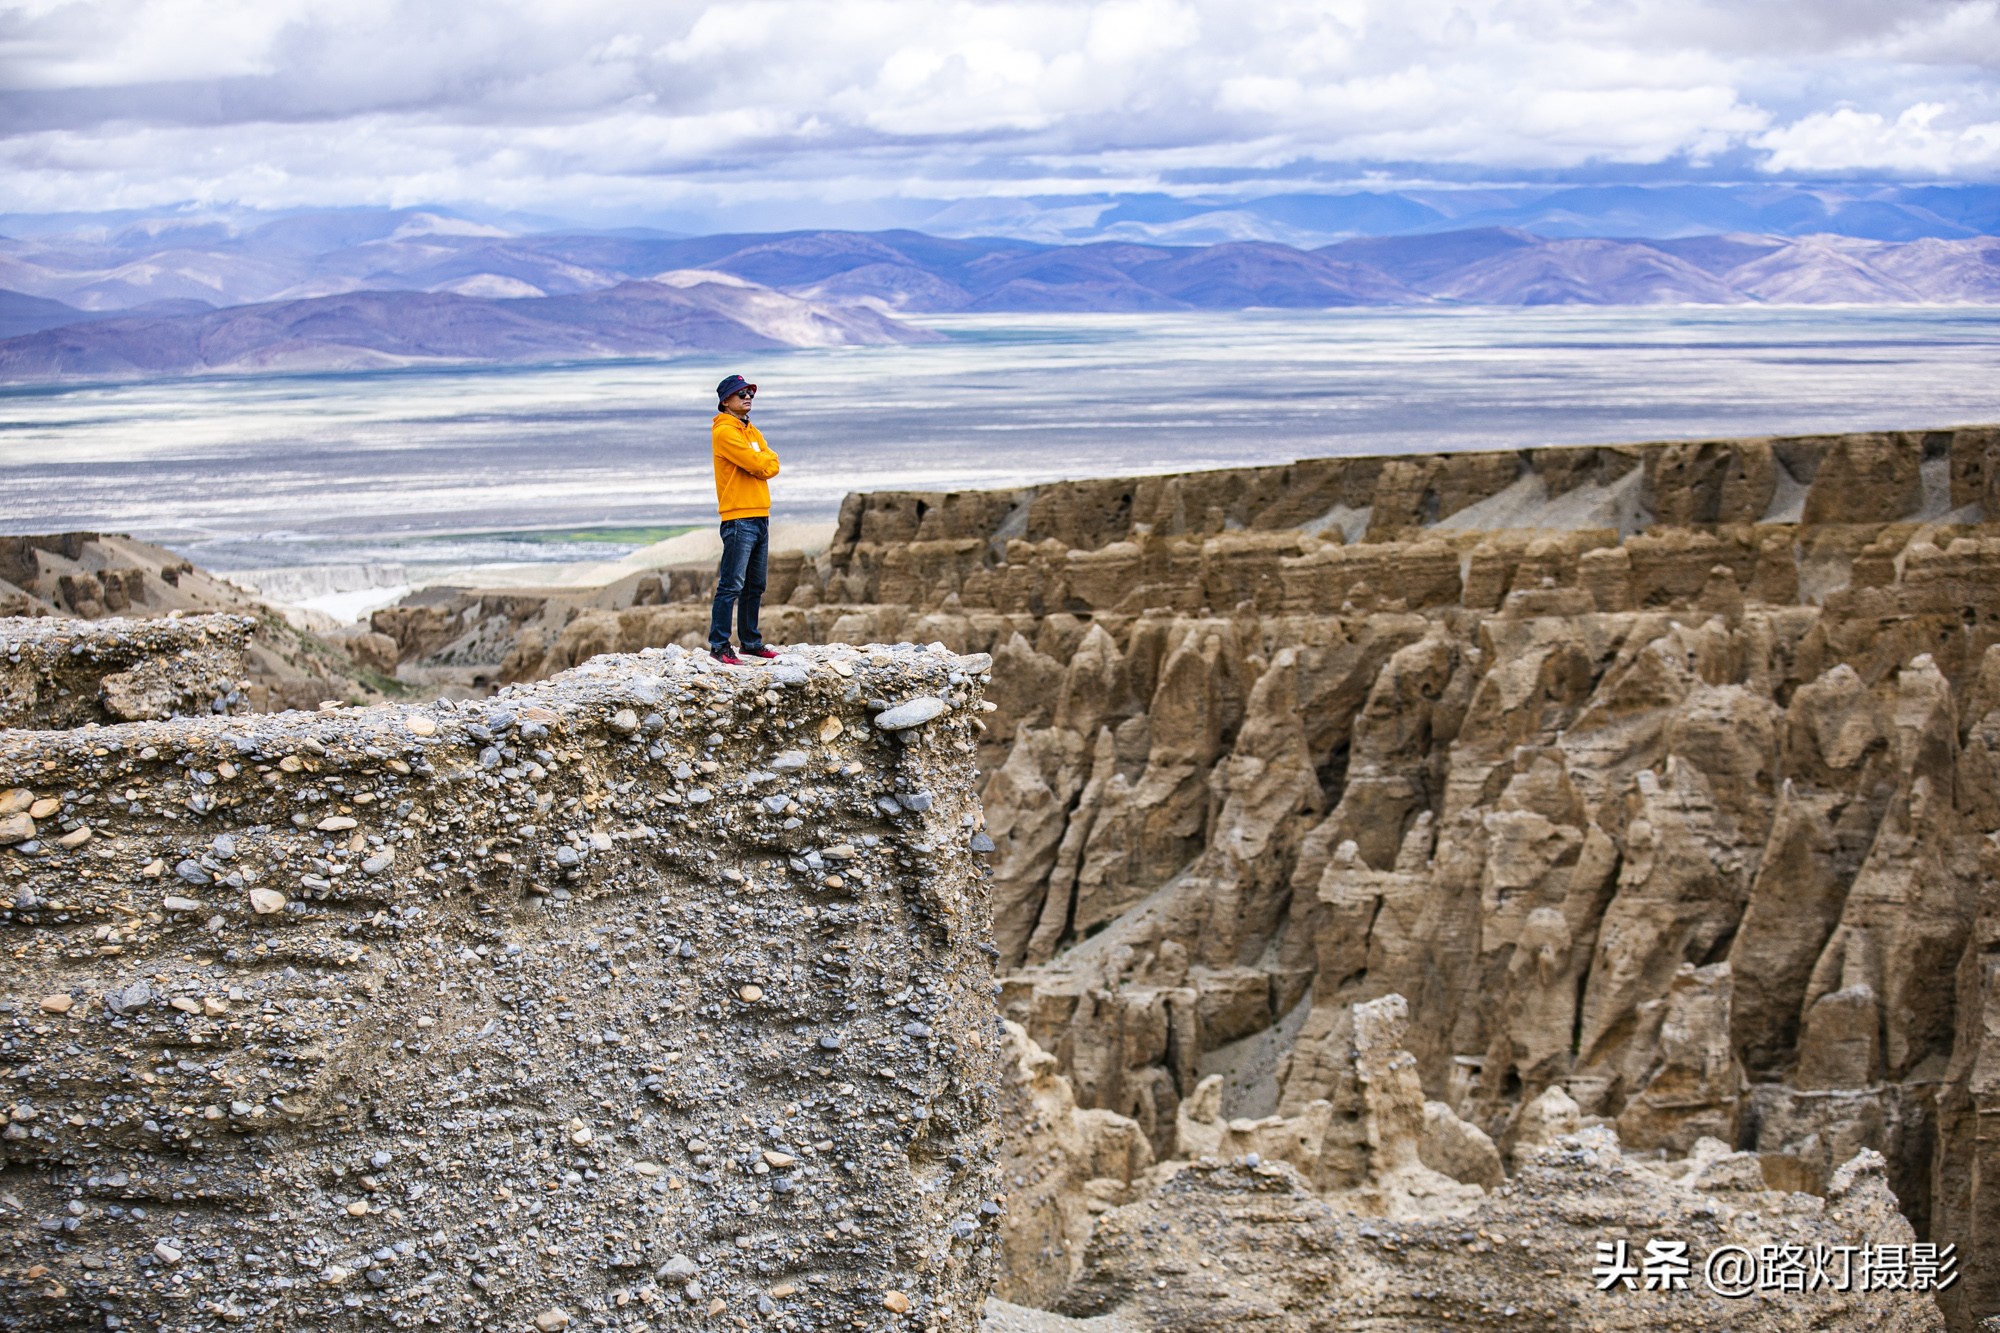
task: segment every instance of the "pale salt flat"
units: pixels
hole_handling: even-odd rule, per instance
[[[554,563],[593,567],[623,560],[641,541],[532,537],[539,531],[696,524],[714,532],[708,429],[714,382],[736,370],[762,385],[755,416],[785,462],[773,490],[778,518],[825,527],[850,489],[1006,487],[1058,479],[1284,462],[1301,457],[1955,425],[2000,420],[2000,311],[1965,308],[1772,308],[1765,307],[952,316],[924,320],[951,339],[931,346],[813,349],[662,361],[177,381],[0,392],[0,532],[120,531],[163,543],[214,569],[402,564],[419,584],[447,571]]]

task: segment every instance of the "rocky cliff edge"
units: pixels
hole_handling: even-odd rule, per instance
[[[993,1109],[1000,1048],[969,734],[990,661],[907,646],[790,653],[766,668],[726,671],[676,648],[605,660],[490,701],[0,732],[0,945],[9,956],[0,1001],[0,1324],[25,1330],[394,1327],[708,1327],[712,1319],[791,1329],[973,1328],[998,1234]],[[68,622],[79,643],[119,628]]]

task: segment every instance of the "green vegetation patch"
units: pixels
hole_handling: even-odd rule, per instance
[[[448,538],[441,537],[433,540],[460,540],[473,535],[489,539],[546,545],[588,543],[646,546],[696,530],[697,525],[611,527],[485,532],[474,534],[457,534]]]

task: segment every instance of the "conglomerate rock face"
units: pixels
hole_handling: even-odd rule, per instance
[[[1320,1133],[1300,1172],[1319,1190],[1348,1190],[1367,1173],[1351,1120],[1356,1006],[1401,994],[1434,1157],[1479,1182],[1520,1164],[1524,1117],[1554,1088],[1631,1150],[1685,1157],[1705,1140],[1752,1153],[1771,1184],[1825,1195],[1844,1163],[1872,1149],[1921,1243],[1958,1246],[1960,1279],[1940,1299],[1957,1327],[2000,1310],[2000,1077],[1989,1033],[2000,1030],[1995,841],[2000,803],[2000,428],[1304,462],[1285,467],[1072,483],[1006,492],[851,496],[826,556],[775,561],[765,627],[775,640],[933,639],[995,656],[992,726],[980,741],[1006,1013],[1054,1062],[1080,1107],[1129,1117],[1163,1160],[1202,1142]],[[475,599],[410,652],[450,654],[449,633],[476,623],[503,677],[534,680],[602,652],[699,639],[705,604],[508,607],[506,634]],[[1049,1243],[1009,1251],[1050,1284]],[[1285,1129],[1200,1130],[1274,1117]],[[1123,1207],[1123,1182],[1085,1202]]]
[[[647,1328],[752,1325],[779,1329],[973,1327],[997,1243],[994,1110],[1000,1044],[970,738],[990,660],[906,646],[795,652],[764,668],[727,670],[676,648],[607,660],[478,705],[374,708],[0,733],[0,806],[68,832],[0,848],[0,1274],[0,1325],[21,1329]]]
[[[104,723],[247,711],[244,647],[256,622],[245,616],[212,614],[170,618],[91,621],[62,618],[0,618],[0,728],[52,729]]]

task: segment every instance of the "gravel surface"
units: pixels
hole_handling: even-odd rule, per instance
[[[0,734],[0,808],[35,825],[0,854],[0,941],[11,961],[0,987],[0,1272],[0,1326],[28,1329],[350,1328],[975,1327],[1000,1217],[992,1112],[998,1049],[988,902],[971,752],[990,659],[907,645],[796,650],[767,667],[729,669],[675,648],[610,658],[476,705],[372,708]],[[885,731],[872,716],[919,701],[929,720]]]
[[[60,728],[191,715],[242,712],[248,709],[245,651],[256,622],[245,615],[211,614],[140,619],[0,618],[0,728]]]

